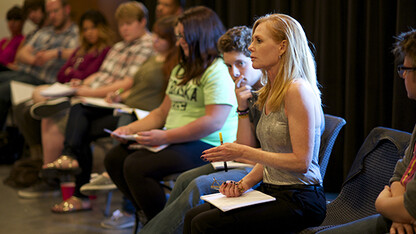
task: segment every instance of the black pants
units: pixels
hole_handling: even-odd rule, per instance
[[[80,167],[82,170],[80,174],[76,176],[76,185],[74,193],[74,196],[81,197],[86,197],[80,193],[80,187],[89,182],[93,164],[90,144],[92,141],[101,137],[110,136],[104,132],[104,128],[115,129],[117,125],[118,117],[113,117],[113,109],[86,106],[82,104],[77,104],[72,106],[69,115],[65,133],[64,147],[62,155],[67,155],[77,159]]]
[[[326,202],[324,193],[322,187],[318,186],[311,189],[283,189],[269,188],[263,184],[257,189],[276,198],[276,201],[255,205],[224,212],[208,203],[192,208],[186,215],[184,223],[184,233],[266,233],[275,230],[275,233],[293,233],[302,230],[307,227],[320,225],[325,218],[326,210]]]
[[[37,85],[45,84],[45,82],[34,76],[30,74],[24,72],[16,71],[2,71],[0,74],[0,125],[0,129],[3,129],[7,118],[9,108],[11,107],[11,88],[10,83],[12,80],[30,84]]]
[[[126,197],[132,201],[137,210],[143,210],[149,220],[162,210],[166,202],[166,197],[163,188],[160,183],[163,178],[168,175],[181,172],[206,164],[200,157],[202,152],[207,149],[212,147],[212,145],[199,141],[186,142],[188,143],[173,144],[162,150],[156,153],[151,152],[144,149],[134,151],[128,150],[126,145],[119,144],[109,151],[105,158],[105,166],[113,181]]]

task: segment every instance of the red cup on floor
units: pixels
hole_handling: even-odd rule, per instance
[[[61,188],[62,198],[64,201],[71,197],[73,195],[75,188],[75,182],[64,182],[60,184]]]

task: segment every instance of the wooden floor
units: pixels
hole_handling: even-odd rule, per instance
[[[100,223],[104,218],[104,211],[106,198],[105,194],[99,195],[93,202],[93,210],[69,214],[54,214],[49,210],[53,205],[61,201],[61,197],[32,199],[22,199],[17,196],[17,190],[3,184],[3,180],[9,175],[11,165],[0,165],[0,233],[9,234],[34,234],[63,233],[79,234],[101,233],[128,234],[132,234],[132,229],[116,230],[102,229]],[[111,212],[121,206],[121,194],[117,190],[113,195],[111,207]]]

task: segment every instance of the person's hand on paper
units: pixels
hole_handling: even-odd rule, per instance
[[[252,97],[251,90],[253,88],[249,85],[247,85],[247,79],[243,76],[242,76],[236,80],[235,83],[235,92],[237,99],[238,105],[238,109],[241,110],[245,110],[248,108],[248,104],[247,100]]]
[[[153,129],[154,130],[138,132],[138,137],[136,138],[137,142],[143,145],[147,145],[150,146],[167,144],[168,143],[166,139],[166,132],[165,130]]]
[[[115,134],[120,135],[131,135],[136,133],[127,125],[126,126],[122,126],[113,131],[114,134],[111,134],[111,138],[112,137],[124,144],[125,144],[129,141],[121,138],[116,136]]]
[[[244,186],[243,181],[239,182],[231,181],[226,181],[221,185],[219,190],[221,194],[225,195],[227,197],[238,197],[242,195],[247,189]]]
[[[106,95],[105,100],[106,102],[111,103],[121,103],[122,101],[121,94],[120,96],[119,92],[115,91],[116,92],[111,92]]]
[[[244,149],[246,146],[236,143],[224,143],[224,144],[217,147],[214,147],[206,150],[202,152],[202,154],[201,158],[206,161],[212,162],[225,161],[238,161],[241,156],[243,155]]]

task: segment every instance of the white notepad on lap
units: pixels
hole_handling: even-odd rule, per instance
[[[253,205],[272,201],[276,200],[276,198],[261,192],[257,190],[249,190],[245,192],[245,193],[238,197],[227,197],[221,193],[217,193],[208,195],[200,196],[201,199],[210,203],[218,208],[224,212],[238,208],[249,206]]]

